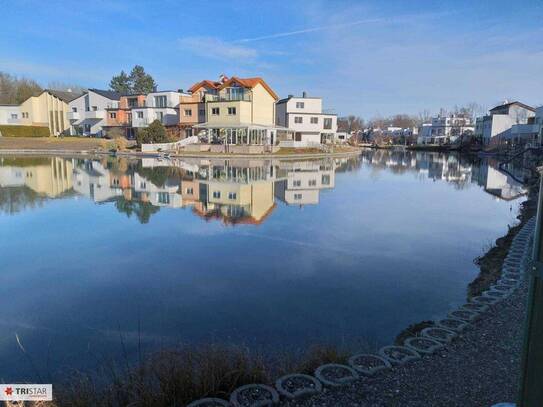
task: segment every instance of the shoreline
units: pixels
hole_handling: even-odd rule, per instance
[[[363,149],[358,149],[351,151],[347,151],[324,153],[291,153],[250,154],[216,153],[215,154],[207,153],[172,153],[167,157],[159,153],[121,152],[112,153],[107,151],[85,150],[49,149],[0,149],[0,156],[11,156],[15,155],[36,156],[58,155],[59,156],[82,156],[86,157],[93,156],[107,156],[138,159],[147,158],[188,158],[219,159],[224,158],[231,159],[235,158],[250,159],[316,159],[332,157],[339,157],[359,155]]]

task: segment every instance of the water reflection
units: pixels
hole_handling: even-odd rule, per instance
[[[309,160],[146,159],[142,160],[0,157],[0,255],[5,273],[0,273],[0,296],[11,299],[3,304],[5,319],[0,318],[0,378],[28,381],[35,370],[61,372],[95,367],[96,355],[117,357],[124,352],[136,358],[141,340],[146,352],[177,343],[225,342],[253,346],[269,353],[327,342],[355,347],[359,339],[380,345],[391,343],[397,332],[414,322],[440,317],[465,301],[466,287],[478,272],[473,260],[481,250],[505,232],[507,224],[515,221],[517,202],[504,201],[523,194],[522,169],[508,168],[509,173],[500,172],[495,161],[463,158],[448,154],[383,151],[366,151],[353,158]],[[21,352],[16,337],[33,358],[33,366]],[[122,334],[124,349],[120,350],[119,338]]]
[[[300,161],[282,160],[166,159],[146,158],[142,160],[116,159],[73,159],[56,157],[24,158],[0,158],[0,210],[9,214],[41,205],[49,199],[71,196],[83,196],[97,203],[114,202],[119,212],[135,216],[144,224],[162,207],[175,208],[190,207],[195,215],[207,221],[218,220],[228,225],[245,224],[261,224],[275,210],[277,200],[289,205],[318,205],[321,190],[334,189],[336,172],[348,171],[363,165],[369,167],[377,175],[381,169],[396,173],[413,172],[420,179],[443,180],[461,189],[473,184],[481,186],[487,192],[501,199],[512,200],[527,192],[520,180],[526,175],[521,168],[509,167],[509,173],[500,170],[497,161],[493,159],[464,158],[451,154],[382,150],[366,150],[359,157]]]

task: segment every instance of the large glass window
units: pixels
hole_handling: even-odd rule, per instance
[[[324,118],[324,122],[323,125],[324,129],[331,129],[332,127],[332,119],[330,118]]]
[[[167,97],[164,95],[160,95],[162,96],[155,96],[155,107],[167,107]]]

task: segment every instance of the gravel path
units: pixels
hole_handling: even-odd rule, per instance
[[[518,386],[527,290],[527,285],[525,281],[515,293],[489,310],[481,320],[477,321],[446,349],[401,367],[394,368],[340,389],[327,389],[317,396],[303,401],[285,402],[282,406],[426,406],[490,406],[495,403],[507,401],[515,401]]]

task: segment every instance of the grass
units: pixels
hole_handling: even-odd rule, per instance
[[[197,399],[207,397],[217,397],[227,399],[232,391],[245,384],[256,383],[272,384],[275,379],[284,374],[293,372],[312,374],[317,367],[326,363],[346,363],[349,354],[331,345],[315,345],[298,358],[290,354],[268,359],[243,347],[222,345],[204,345],[196,347],[183,347],[160,351],[132,366],[126,361],[121,365],[111,363],[102,365],[95,373],[72,372],[69,379],[53,385],[54,402],[27,404],[23,406],[48,407],[72,406],[77,407],[104,406],[181,407]],[[18,404],[7,404],[11,407],[22,406]]]

